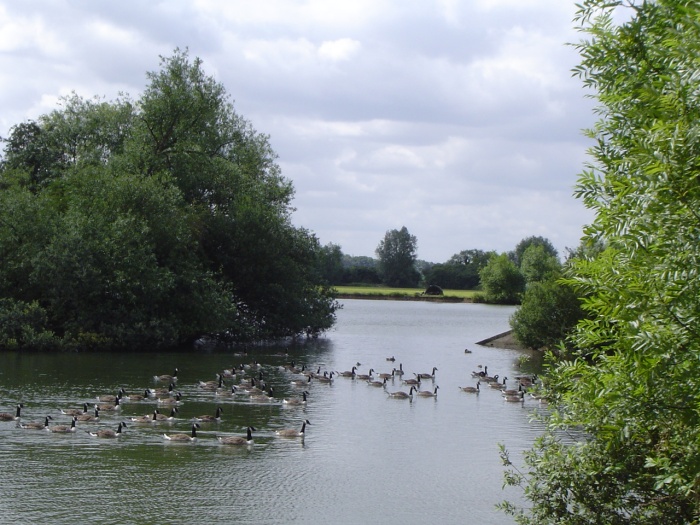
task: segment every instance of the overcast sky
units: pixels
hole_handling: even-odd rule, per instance
[[[372,256],[387,231],[405,226],[418,240],[418,258],[438,263],[465,249],[509,251],[522,239],[533,235],[547,237],[563,256],[566,247],[575,248],[592,215],[572,193],[589,144],[580,131],[595,122],[588,93],[570,71],[580,60],[570,43],[581,39],[573,29],[574,0],[165,0],[102,2],[91,0],[0,0],[0,136],[5,137],[11,126],[57,109],[59,97],[75,92],[85,97],[102,96],[111,101],[122,91],[137,99],[146,84],[146,72],[159,70],[159,55],[170,56],[176,47],[188,48],[191,56],[203,58],[205,71],[224,85],[238,111],[260,132],[269,135],[284,174],[296,188],[294,224],[312,230],[323,244],[336,243],[345,254]]]

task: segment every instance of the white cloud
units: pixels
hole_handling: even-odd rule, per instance
[[[318,53],[322,58],[326,58],[333,61],[341,61],[348,60],[360,50],[361,46],[360,42],[349,38],[343,38],[333,41],[326,41],[321,44],[318,49]]]
[[[394,0],[267,0],[263,2],[204,0],[124,1],[120,3],[40,0],[0,4],[0,136],[5,136],[11,125],[55,109],[59,97],[74,90],[82,95],[114,97],[121,90],[136,96],[145,86],[147,71],[158,69],[158,55],[168,55],[177,46],[204,60],[204,68],[226,86],[238,111],[260,131],[269,134],[283,170],[296,186],[294,222],[317,233],[323,243],[339,243],[346,254],[371,256],[386,231],[404,225],[418,238],[419,257],[439,263],[465,248],[511,250],[524,236],[544,235],[560,249],[575,245],[589,213],[570,196],[588,144],[578,131],[594,121],[582,88],[569,72],[578,59],[566,41],[579,40],[570,23],[575,7],[559,0],[500,0],[409,2]]]

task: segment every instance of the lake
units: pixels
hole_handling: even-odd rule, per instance
[[[11,412],[22,402],[21,422],[42,422],[50,414],[50,425],[70,424],[71,419],[59,410],[96,404],[96,396],[124,389],[127,394],[143,394],[147,388],[168,387],[152,376],[178,371],[175,390],[183,395],[174,422],[137,424],[130,418],[160,412],[169,416],[171,407],[154,399],[122,401],[118,412],[100,411],[100,422],[78,422],[75,432],[64,434],[18,428],[14,421],[0,422],[0,447],[3,475],[0,479],[1,523],[238,523],[274,524],[307,523],[456,523],[509,524],[514,522],[493,507],[505,498],[517,501],[520,493],[511,488],[502,490],[503,472],[497,444],[504,443],[516,463],[541,430],[530,418],[540,408],[535,399],[507,403],[498,391],[483,384],[479,396],[461,391],[459,387],[477,384],[471,373],[488,367],[489,375],[512,378],[539,370],[536,353],[477,346],[476,342],[506,330],[514,307],[483,305],[374,300],[343,300],[336,327],[323,337],[287,346],[251,346],[245,355],[220,352],[132,354],[0,354],[0,411]],[[315,379],[301,388],[291,383],[306,376],[288,371],[289,364],[315,372],[347,371],[356,365],[358,374],[389,373],[401,365],[406,379],[435,370],[434,378],[421,381],[420,390],[437,391],[437,397],[392,398],[389,393],[410,390],[396,375],[382,387],[370,386],[366,381],[336,376],[328,383]],[[216,381],[217,373],[245,365],[244,371],[224,380],[223,393],[262,374],[274,398],[255,401],[240,388],[232,395],[220,395],[198,383]],[[195,443],[167,441],[163,434],[190,433],[192,417],[214,413],[221,406],[221,422],[201,423]],[[247,426],[255,427],[253,446],[222,445],[216,437],[245,435]],[[118,439],[103,439],[90,435],[100,429],[115,429],[122,420],[128,425]],[[288,428],[300,429],[306,419],[305,438],[280,438],[275,431]],[[308,392],[306,405],[288,406],[281,399],[302,397],[303,390]]]

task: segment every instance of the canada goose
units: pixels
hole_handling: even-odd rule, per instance
[[[471,354],[472,352],[472,351],[466,348],[464,350],[465,355],[466,354]]]
[[[461,391],[468,393],[474,393],[478,394],[480,390],[480,384],[481,383],[477,382],[475,387],[473,386],[469,386],[459,387]]]
[[[274,401],[273,391],[273,387],[269,387],[267,394],[264,392],[258,394],[254,394],[250,396],[250,401],[256,403],[266,403]]]
[[[126,423],[120,422],[116,431],[111,429],[101,429],[94,432],[86,432],[94,437],[103,438],[116,438],[122,436],[122,429],[126,427]]]
[[[86,414],[88,413],[77,415],[79,416],[74,416],[78,421],[83,422],[98,422],[100,418],[99,415],[99,407],[95,406],[94,410],[94,414]]]
[[[125,398],[129,401],[142,401],[151,398],[153,394],[151,390],[149,389],[145,389],[143,394],[132,394],[123,396],[123,400]]]
[[[504,400],[510,402],[517,402],[524,401],[524,393],[525,392],[521,391],[519,393],[510,395],[503,395]]]
[[[156,375],[152,378],[157,382],[176,382],[177,380],[177,376],[179,371],[176,367],[172,375],[164,374],[160,375]]]
[[[333,371],[329,373],[324,371],[324,375],[314,378],[318,381],[322,383],[332,383],[333,379],[334,372]]]
[[[152,415],[135,416],[130,418],[131,422],[139,424],[155,423],[157,416],[158,412],[156,409]]]
[[[522,386],[525,387],[530,387],[534,385],[537,380],[537,376],[538,375],[534,374],[531,376],[522,376],[517,378]]]
[[[82,415],[88,413],[88,403],[84,403],[83,408],[82,410],[78,409],[60,409],[60,412],[65,415],[72,416]]]
[[[373,379],[373,375],[374,369],[370,368],[368,374],[356,374],[355,378],[358,380],[365,380],[365,381]]]
[[[162,388],[150,389],[150,396],[152,397],[157,396],[170,395],[174,395],[175,384],[172,381],[167,388]]]
[[[222,407],[217,407],[215,415],[201,415],[194,418],[193,419],[199,422],[205,423],[216,422],[221,422],[221,415],[223,411]]]
[[[403,384],[408,385],[420,386],[421,382],[421,378],[416,375],[416,378],[403,380]]]
[[[437,367],[433,367],[432,372],[431,374],[427,373],[422,373],[416,374],[418,378],[423,379],[434,379],[435,377],[435,372],[438,370]]]
[[[316,372],[306,371],[302,372],[305,376],[310,377],[308,376],[316,378],[321,376],[321,366],[318,366],[318,368]],[[326,374],[327,376],[327,371]]]
[[[479,381],[484,382],[490,383],[494,382],[498,382],[499,378],[499,374],[497,374],[493,376],[484,376],[479,378]]]
[[[220,396],[229,396],[227,397],[234,396],[236,393],[237,389],[235,385],[232,385],[230,389],[217,389],[215,393],[215,395]]]
[[[105,404],[97,405],[100,411],[116,411],[121,410],[120,399],[121,398],[117,397],[114,402],[114,404]]]
[[[522,385],[518,385],[518,389],[502,389],[501,391],[502,395],[519,395],[522,390]],[[493,385],[493,384],[494,383],[490,384]]]
[[[307,396],[310,392],[305,391],[303,392],[302,393],[302,399],[296,398],[289,398],[283,399],[282,403],[289,406],[294,406],[303,405],[307,403]]]
[[[395,357],[393,356],[389,357],[388,358],[387,356],[386,361],[394,362],[395,361]]]
[[[304,369],[303,367],[299,369],[296,365],[295,361],[291,361],[288,365],[283,365],[283,369],[290,372],[291,373],[296,374],[301,373]]]
[[[433,391],[432,392],[427,390],[417,392],[417,395],[423,397],[437,397],[437,393],[439,386],[436,385]]]
[[[71,433],[76,431],[76,426],[77,416],[74,416],[72,419],[71,425],[59,425],[49,426],[45,427],[51,432],[54,433]]]
[[[302,422],[302,426],[300,430],[292,429],[287,429],[279,430],[275,432],[277,436],[282,437],[290,438],[297,437],[304,437],[305,433],[306,425],[311,425],[308,419]]]
[[[367,382],[369,386],[378,387],[385,387],[388,379],[384,377],[384,379],[380,381],[376,380],[368,380]]]
[[[0,412],[0,421],[15,421],[21,419],[21,410],[24,404],[20,403],[16,405],[16,409],[15,413],[4,412]]]
[[[471,373],[472,377],[478,378],[487,376],[488,372],[488,367],[484,365],[484,369],[481,371],[472,371]],[[481,367],[481,365],[478,366]]]
[[[537,400],[540,404],[544,405],[548,405],[549,401],[545,394],[541,392],[528,392],[524,389],[523,388],[523,392],[528,394],[532,399]]]
[[[110,403],[115,403],[116,399],[120,399],[120,401],[125,393],[124,388],[120,388],[116,395],[104,395],[96,396],[96,400],[99,402]]]
[[[379,373],[377,377],[381,379],[392,379],[393,381],[394,375],[394,371],[393,369],[391,373]]]
[[[224,381],[223,375],[217,374],[217,381],[198,381],[198,387],[206,390],[215,390],[223,387]]]
[[[257,369],[261,368],[261,364],[256,361],[258,360],[254,360],[252,363],[243,365],[245,369]]]
[[[254,442],[252,438],[252,432],[257,430],[253,427],[248,425],[247,430],[247,437],[239,436],[217,436],[218,441],[222,444],[229,445],[252,445]]]
[[[257,379],[253,377],[247,380],[241,381],[238,386],[242,391],[249,393],[262,393],[266,387],[266,384],[262,374],[262,372]]]
[[[163,398],[158,398],[156,402],[160,405],[179,405],[181,402],[182,395],[180,392],[176,392],[175,397]]]
[[[29,422],[23,424],[18,422],[17,426],[22,429],[35,430],[47,429],[49,425],[49,420],[53,419],[49,414],[45,418],[44,422]]]
[[[291,380],[291,385],[298,387],[304,387],[308,386],[311,383],[312,377],[308,375],[307,379]]]
[[[400,363],[398,369],[394,368],[393,371],[394,374],[400,377],[404,375],[404,372],[402,367],[402,363]]]
[[[409,393],[407,393],[403,391],[387,392],[387,393],[390,398],[401,399],[411,399],[415,390],[415,387],[411,386]]]
[[[155,410],[154,418],[156,422],[171,422],[175,420],[177,415],[179,411],[177,407],[173,407],[171,410],[170,415],[166,416],[166,415],[160,413],[158,409]]]
[[[350,371],[346,371],[340,372],[339,371],[338,376],[343,377],[347,377],[354,378],[356,375],[356,371],[357,367],[355,366],[354,365]]]
[[[191,429],[191,433],[190,435],[182,433],[176,434],[163,434],[164,438],[169,441],[184,442],[193,442],[197,440],[197,430],[201,426],[197,423],[193,423]]]
[[[490,382],[489,385],[492,388],[497,389],[501,389],[501,390],[505,389],[508,378],[504,377],[502,380]]]

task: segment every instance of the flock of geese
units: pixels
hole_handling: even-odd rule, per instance
[[[44,431],[55,434],[72,434],[86,427],[85,432],[94,438],[119,439],[132,426],[156,426],[160,424],[170,425],[187,421],[189,432],[162,432],[162,439],[166,442],[193,443],[199,439],[198,432],[204,424],[214,424],[222,422],[223,410],[221,403],[228,401],[306,408],[313,384],[330,385],[337,379],[366,382],[368,386],[383,390],[388,398],[412,401],[414,397],[437,398],[440,387],[436,384],[437,366],[430,371],[406,374],[401,363],[394,368],[395,356],[390,356],[385,360],[392,363],[390,371],[380,373],[370,367],[366,373],[360,373],[361,362],[344,371],[322,371],[320,366],[314,371],[293,362],[279,366],[262,365],[256,361],[231,367],[217,372],[215,381],[201,381],[188,385],[189,389],[216,401],[217,407],[213,413],[186,418],[180,417],[184,388],[178,388],[179,371],[176,367],[171,374],[154,375],[152,386],[130,395],[122,386],[113,394],[96,395],[93,399],[82,401],[82,407],[64,408],[57,411],[70,420],[54,424],[53,415],[46,415],[41,420],[25,421],[22,412],[24,404],[18,402],[13,412],[0,412],[0,421],[13,422],[18,429]],[[458,387],[463,393],[478,395],[482,389],[498,390],[506,402],[523,402],[528,389],[536,385],[537,377],[533,375],[515,377],[514,382],[498,375],[489,376],[488,367],[479,365],[479,370],[470,374],[475,381],[473,385]],[[250,446],[254,444],[253,432],[259,431],[254,425],[248,425],[244,435],[229,435],[215,432],[218,443],[227,446]],[[303,417],[298,427],[269,431],[277,437],[303,439],[311,422]],[[155,405],[147,414],[126,416],[122,408],[127,405],[143,406],[148,403]],[[283,391],[291,386],[296,395],[284,398],[276,394],[273,382],[282,380],[288,383],[277,387]],[[93,424],[105,422],[104,414],[110,414],[106,421],[114,424],[110,427],[95,428]],[[545,400],[532,393],[528,394],[544,404]]]

